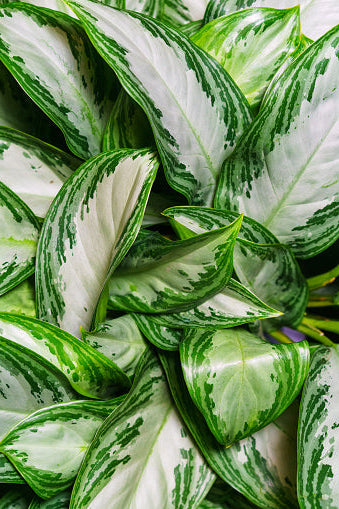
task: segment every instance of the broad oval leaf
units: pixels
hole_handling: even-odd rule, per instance
[[[29,509],[68,509],[70,501],[71,495],[71,490],[66,490],[61,493],[56,495],[48,500],[43,500],[36,498],[30,503]]]
[[[107,321],[101,324],[92,332],[82,331],[82,338],[86,343],[113,361],[129,376],[133,376],[139,360],[146,347],[145,340],[132,316],[126,315],[115,319]]]
[[[248,103],[229,76],[216,61],[194,45],[186,36],[166,25],[137,13],[118,11],[90,0],[67,1],[81,20],[96,48],[116,72],[123,86],[131,96],[145,111],[150,121],[168,181],[173,188],[186,196],[189,202],[209,206],[212,202],[222,162],[233,150],[237,140],[251,119]]]
[[[267,88],[274,75],[284,61],[298,46],[300,39],[299,6],[291,9],[282,10],[274,9],[250,9],[238,12],[212,21],[199,30],[191,39],[196,44],[217,60],[232,77],[244,94],[249,103],[254,109],[258,107]]]
[[[78,472],[84,456],[97,430],[112,411],[122,402],[121,398],[107,402],[87,401],[80,401],[65,403],[38,410],[13,427],[0,443],[0,449],[10,460],[33,490],[41,497],[47,499],[64,490],[72,484]]]
[[[7,338],[11,342],[16,343],[30,350],[52,364],[67,377],[72,387],[79,393],[86,397],[107,399],[120,392],[124,389],[128,389],[130,385],[128,377],[112,362],[99,352],[66,332],[48,323],[27,317],[13,315],[0,312],[0,336]]]
[[[51,207],[44,223],[38,248],[36,275],[37,313],[39,318],[59,326],[79,338],[81,326],[88,330],[101,293],[112,272],[121,261],[132,244],[140,226],[147,200],[158,166],[157,156],[148,150],[143,150],[122,150],[103,153],[84,163],[67,181],[61,189]]]
[[[37,410],[51,405],[76,399],[78,395],[71,387],[65,376],[51,364],[24,347],[11,342],[0,336],[0,387],[2,397],[0,401],[0,439],[15,425],[28,415]]]
[[[29,278],[20,284],[0,297],[0,313],[4,312],[17,314],[29,316],[34,317],[36,316],[35,307],[35,297],[34,280],[31,279],[33,278]]]
[[[180,345],[180,356],[184,375],[191,397],[205,418],[210,429],[220,443],[229,445],[248,436],[261,429],[274,420],[291,404],[300,391],[309,367],[309,351],[307,342],[276,345],[272,345],[241,328],[212,331],[206,331],[199,329],[186,329],[183,341]]]
[[[300,410],[298,441],[298,496],[301,509],[316,508],[333,508],[337,506],[339,494],[338,472],[338,455],[339,397],[338,388],[339,356],[337,348],[320,347],[315,352],[312,357],[309,373],[304,386]]]
[[[279,0],[279,4],[274,0],[210,0],[206,10],[204,19],[205,23],[219,17],[233,12],[251,7],[279,8],[280,9],[291,8],[299,4],[301,10],[300,15],[302,32],[312,39],[317,39],[334,26],[339,23],[339,8],[337,0],[326,0],[326,3],[322,0]]]
[[[240,211],[257,220],[274,233],[280,241],[289,244],[297,256],[307,258],[321,252],[334,242],[339,235],[337,218],[339,198],[339,181],[337,177],[337,164],[339,121],[339,77],[338,40],[339,28],[336,27],[309,47],[285,71],[279,79],[279,86],[274,87],[261,112],[244,135],[231,157],[225,162],[215,199],[215,207]]]
[[[1,275],[0,290],[0,296],[16,286],[29,276],[34,273],[35,259],[36,252],[40,227],[38,220],[30,209],[17,195],[0,181],[0,222],[1,226],[0,249],[0,271]]]
[[[20,2],[3,7],[0,11],[0,27],[1,31],[0,58],[27,93],[63,132],[68,145],[75,154],[85,159],[100,152],[102,136],[112,105],[112,89],[115,85],[115,78],[104,62],[96,54],[80,24],[72,18],[62,13]]]
[[[183,334],[182,328],[170,328],[160,325],[155,319],[156,315],[150,315],[138,313],[131,314],[135,322],[146,339],[158,348],[171,351],[178,350]]]
[[[193,21],[197,21],[202,19],[204,15],[208,2],[208,0],[164,0],[164,6],[163,21],[170,24],[175,25],[185,25]]]
[[[0,484],[6,483],[7,484],[26,484],[24,479],[20,475],[17,470],[13,467],[12,463],[8,460],[4,454],[0,453]]]
[[[53,199],[63,184],[76,168],[80,165],[80,161],[66,153],[30,136],[6,127],[0,127],[0,181],[8,187],[24,201],[37,217],[44,217]]]
[[[126,399],[110,416],[98,431],[83,462],[73,490],[70,508],[75,509],[83,507],[99,508],[110,507],[117,509],[124,509],[128,507],[156,509],[160,507],[170,507],[174,509],[196,507],[206,494],[215,477],[203,459],[183,424],[171,399],[165,378],[155,355],[147,350],[139,364],[134,384]]]
[[[148,313],[158,313],[192,308],[196,304],[206,299],[217,292],[226,285],[232,273],[233,265],[233,259],[232,255],[236,237],[241,225],[242,216],[228,227],[203,234],[187,240],[179,241],[169,241],[163,239],[153,245],[147,236],[133,247],[129,256],[125,258],[110,280],[110,307],[115,309]]]
[[[171,391],[177,406],[185,422],[209,464],[221,478],[255,504],[263,509],[297,509],[298,505],[296,497],[296,442],[298,411],[298,405],[293,404],[275,421],[253,435],[234,444],[230,448],[220,445],[210,431],[202,415],[192,402],[184,381],[179,359],[174,353],[160,353],[160,357],[166,373]]]
[[[234,269],[242,283],[253,291],[255,295],[273,308],[284,313],[281,317],[263,321],[263,327],[268,330],[275,329],[282,325],[297,326],[303,318],[309,295],[307,283],[290,249],[279,243],[275,236],[259,223],[245,216],[236,243],[234,251]],[[197,234],[230,224],[237,217],[235,212],[197,207],[183,207],[168,208],[164,213],[170,220],[173,227],[181,238],[190,238],[193,234]]]

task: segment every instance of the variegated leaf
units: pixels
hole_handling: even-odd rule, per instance
[[[215,60],[190,42],[186,36],[166,25],[137,13],[114,10],[90,0],[67,1],[75,11],[99,52],[113,68],[123,86],[131,96],[145,111],[150,121],[168,181],[173,188],[186,196],[190,203],[204,205],[211,205],[222,162],[232,152],[239,137],[251,119],[248,103],[229,76]]]
[[[67,181],[61,189],[51,207],[44,223],[38,248],[36,276],[37,306],[38,317],[51,323],[58,325],[76,336],[80,336],[80,326],[89,329],[100,296],[111,273],[120,262],[132,244],[140,226],[147,200],[158,166],[156,155],[147,150],[127,150],[105,152],[84,163]]]
[[[100,152],[102,137],[112,105],[112,89],[115,85],[115,77],[103,61],[97,56],[79,23],[65,14],[21,2],[3,7],[0,11],[0,27],[1,31],[0,50],[0,58],[27,93],[64,133],[67,144],[76,155],[85,159]]]
[[[258,431],[277,418],[293,401],[300,391],[309,367],[309,351],[307,342],[286,344],[272,345],[243,329],[230,329],[209,331],[194,328],[185,330],[184,339],[180,345],[180,356],[184,375],[191,397],[203,415],[210,429],[219,442],[228,446]]]
[[[132,315],[135,322],[144,336],[154,345],[158,348],[171,351],[174,350],[178,350],[182,337],[182,329],[176,328],[169,328],[158,324],[154,317],[157,315],[150,315],[138,313],[132,314]]]
[[[48,500],[42,500],[38,498],[34,498],[29,507],[29,509],[68,509],[70,501],[71,495],[71,489],[62,492],[56,495]]]
[[[189,309],[222,289],[227,283],[231,276],[233,268],[233,250],[236,238],[241,225],[242,217],[240,217],[228,227],[203,234],[187,240],[179,241],[169,241],[163,238],[154,245],[147,235],[135,244],[130,253],[123,261],[110,280],[110,297],[109,304],[112,309],[150,313],[161,313]]]
[[[0,434],[1,438],[15,425],[28,415],[37,410],[51,405],[76,399],[78,395],[71,387],[65,376],[51,364],[24,347],[11,342],[0,336],[0,388],[1,392],[0,407]]]
[[[161,18],[162,16],[164,5],[165,0],[125,0],[125,9],[130,11],[139,12],[155,18]]]
[[[151,351],[146,351],[139,364],[134,384],[126,399],[110,416],[98,431],[83,462],[74,487],[70,508],[75,509],[86,507],[96,508],[111,507],[122,509],[129,507],[155,509],[162,507],[170,507],[174,509],[196,507],[206,494],[215,477],[203,459],[183,424],[171,399],[165,379],[156,356]]]
[[[39,222],[33,213],[25,203],[14,193],[6,186],[0,182],[0,222],[1,226],[0,249],[0,272],[1,276],[0,289],[0,295],[4,294],[16,286],[29,276],[34,273],[35,258],[40,228]]]
[[[173,25],[184,25],[193,21],[201,20],[203,17],[209,0],[164,0],[164,6],[163,21]]]
[[[106,126],[103,139],[103,151],[111,150],[121,148],[140,148],[147,147],[154,144],[154,140],[152,130],[145,114],[139,105],[122,89],[119,93]]]
[[[266,90],[272,78],[284,61],[297,47],[300,41],[299,6],[291,9],[280,10],[276,9],[250,9],[238,12],[212,21],[199,30],[191,39],[196,44],[217,60],[232,77],[244,94],[253,109],[257,109]]]
[[[0,297],[0,313],[4,312],[17,314],[35,317],[36,314],[35,309],[35,297],[34,280],[31,279],[33,278],[29,278],[20,284]]]
[[[221,478],[255,504],[263,509],[297,509],[296,492],[296,441],[298,410],[298,405],[294,404],[290,407],[275,421],[253,435],[234,444],[230,447],[226,447],[219,444],[211,433],[203,417],[193,403],[185,385],[179,360],[175,354],[166,352],[159,355],[166,372],[171,391],[177,406],[185,422],[209,464]]]
[[[339,421],[339,393],[338,388],[339,356],[337,348],[320,347],[315,352],[312,357],[309,373],[304,386],[300,410],[298,438],[298,496],[301,509],[336,508],[339,499],[338,464],[339,437],[338,433]]]
[[[76,17],[73,11],[67,6],[63,0],[0,0],[0,6],[9,3],[18,2],[18,1],[22,2],[27,3],[41,7],[52,9],[70,15],[68,16]],[[98,1],[107,5],[111,5],[112,7],[121,8],[125,8],[125,0],[98,0]]]
[[[26,484],[24,480],[6,457],[4,454],[0,453],[0,487],[2,483],[11,484]]]
[[[205,500],[200,504],[199,509],[255,509],[259,506],[253,504],[246,498],[240,493],[227,484],[221,479],[217,477],[217,479],[212,487]]]
[[[71,385],[78,393],[88,397],[105,399],[109,398],[125,389],[129,388],[130,382],[127,376],[111,361],[102,354],[66,332],[48,323],[31,318],[4,313],[0,313],[0,336],[7,338],[11,342],[19,344],[35,353],[51,363],[67,377]]]
[[[82,337],[85,342],[113,361],[129,376],[133,376],[137,365],[140,358],[145,349],[146,345],[145,341],[141,333],[132,316],[126,315],[115,319],[107,321],[101,324],[92,332],[82,331]]]
[[[203,21],[201,20],[196,20],[198,21],[193,21],[186,24],[177,28],[183,33],[187,36],[191,38],[194,35],[201,29],[203,25]]]
[[[271,330],[285,324],[296,327],[301,321],[305,311],[308,300],[308,286],[290,249],[279,243],[275,236],[257,222],[245,216],[244,218],[234,250],[234,268],[242,283],[248,288],[252,290],[254,294],[270,306],[284,313],[281,317],[263,321],[264,329]],[[170,220],[173,227],[181,238],[190,238],[193,234],[197,234],[230,224],[236,217],[235,212],[196,207],[173,207],[163,212]]]
[[[30,136],[6,127],[0,127],[0,181],[14,192],[30,207],[34,214],[42,218],[44,217],[53,199],[63,184],[76,168],[80,165],[80,161],[66,153]]]
[[[173,197],[167,195],[167,193],[156,193],[152,191],[150,194],[143,219],[142,224],[145,228],[149,226],[156,225],[167,222],[167,219],[162,215],[162,211],[166,208],[166,204],[174,205],[174,203],[178,201]]]
[[[30,486],[40,497],[47,499],[61,492],[72,484],[78,472],[84,456],[97,430],[112,411],[122,402],[121,397],[108,402],[94,401],[79,401],[60,404],[39,410],[24,419],[9,431],[0,443],[0,451],[5,454]]]
[[[280,9],[290,8],[299,4],[301,11],[300,15],[302,32],[312,39],[317,39],[334,26],[339,23],[339,6],[336,0],[303,0],[279,0],[278,4],[275,0],[210,0],[205,13],[205,23],[219,17],[233,12],[251,7],[279,8]]]
[[[279,240],[291,246],[297,256],[307,258],[315,255],[330,246],[339,235],[337,216],[339,203],[339,181],[337,173],[339,119],[339,61],[338,57],[339,37],[339,28],[336,27],[309,47],[287,68],[266,100],[265,106],[242,138],[234,152],[224,165],[215,199],[215,206],[243,212],[257,220],[273,232]]]
[[[33,496],[33,492],[29,488],[25,486],[19,486],[8,489],[10,490],[5,490],[5,494],[0,493],[0,509],[29,509],[30,502]]]

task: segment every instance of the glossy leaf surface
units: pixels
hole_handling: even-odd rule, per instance
[[[4,454],[0,453],[0,484],[6,483],[11,484],[25,484],[24,480],[19,474],[12,464],[6,457]]]
[[[122,259],[132,244],[140,226],[150,189],[154,180],[158,164],[156,155],[147,150],[122,150],[107,152],[99,155],[83,164],[67,181],[55,199],[46,218],[42,231],[38,249],[36,276],[37,306],[38,317],[59,326],[79,337],[81,327],[89,329],[99,298],[109,276]]]
[[[36,315],[35,310],[35,299],[34,282],[31,277],[20,284],[0,297],[0,313],[5,312],[17,314],[21,314],[33,317]]]
[[[178,350],[183,334],[182,329],[178,328],[171,328],[163,326],[157,322],[156,315],[151,315],[136,313],[132,314],[133,318],[144,336],[154,345],[158,348],[171,351],[174,350]]]

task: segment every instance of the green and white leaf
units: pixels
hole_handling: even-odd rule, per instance
[[[228,446],[258,431],[277,418],[293,401],[300,391],[309,367],[309,351],[307,342],[286,344],[272,345],[243,329],[229,329],[210,331],[192,328],[185,331],[183,340],[180,345],[180,358],[187,387],[194,402],[204,417],[210,429],[219,442]]]
[[[30,503],[29,509],[68,509],[70,501],[71,495],[71,490],[66,490],[56,495],[48,500],[43,500],[36,498]]]
[[[313,355],[308,376],[306,380],[301,401],[298,437],[298,496],[301,509],[316,508],[333,508],[337,506],[339,496],[338,467],[338,445],[339,407],[338,403],[339,397],[338,387],[339,357],[337,348],[320,347]]]
[[[215,478],[214,474],[209,468],[189,435],[179,416],[170,396],[166,381],[156,356],[150,351],[146,351],[140,362],[132,389],[125,400],[109,417],[98,431],[83,462],[73,490],[70,508],[91,507],[91,509],[110,507],[117,509],[126,509],[127,507],[157,509],[161,507],[170,507],[176,509],[197,507],[208,491]]]
[[[10,345],[16,343],[30,350],[52,364],[68,378],[70,384],[78,393],[88,397],[106,399],[130,387],[129,379],[118,366],[101,353],[68,333],[48,323],[27,317],[0,313],[0,336],[8,339]]]
[[[128,10],[141,13],[154,18],[161,18],[162,16],[164,5],[165,0],[125,0],[125,9]]]
[[[178,328],[170,328],[160,325],[156,320],[156,315],[150,315],[138,313],[132,314],[132,315],[135,322],[144,336],[154,345],[158,348],[171,351],[178,350],[183,334],[182,329]]]
[[[215,206],[243,212],[257,220],[274,233],[280,241],[290,245],[298,257],[308,258],[324,250],[338,238],[337,220],[339,196],[339,181],[337,173],[339,91],[338,26],[304,51],[301,56],[286,69],[266,101],[265,106],[240,141],[235,151],[225,163],[216,195]]]
[[[15,425],[28,415],[37,410],[51,405],[76,399],[77,393],[71,387],[67,379],[51,364],[27,349],[0,337],[0,389],[1,393],[0,406],[0,433],[1,438]]]
[[[26,484],[24,480],[6,457],[4,454],[0,453],[0,484],[6,483],[9,484]]]
[[[187,240],[179,241],[169,241],[160,237],[160,241],[150,242],[148,236],[135,244],[130,253],[123,261],[110,280],[110,308],[115,309],[148,313],[161,313],[189,309],[222,289],[227,283],[231,276],[233,268],[233,259],[232,254],[236,238],[241,225],[241,216],[228,227],[203,234]]]
[[[122,85],[131,96],[144,110],[150,121],[168,181],[173,188],[181,193],[193,204],[211,205],[222,163],[232,152],[240,135],[251,120],[249,105],[233,81],[217,62],[196,46],[180,32],[166,25],[137,13],[114,10],[90,0],[69,1],[68,2],[81,20],[95,47],[116,72]]]
[[[78,337],[80,333],[80,327],[89,329],[100,296],[112,272],[121,261],[134,241],[140,226],[150,190],[158,167],[158,162],[155,154],[146,149],[133,151],[125,149],[103,153],[84,163],[67,181],[61,189],[51,207],[44,223],[38,248],[36,275],[37,309],[38,317],[56,325]]]
[[[197,21],[202,19],[204,15],[208,2],[208,0],[164,0],[164,6],[163,21],[170,24],[175,25],[184,25],[193,21]]]
[[[10,460],[29,485],[40,497],[47,499],[61,492],[73,483],[86,452],[97,430],[112,411],[122,402],[121,397],[109,402],[93,401],[80,401],[61,404],[42,409],[32,414],[10,430],[0,443],[0,449]]]
[[[135,370],[139,360],[146,347],[146,342],[137,325],[131,315],[126,315],[115,319],[107,321],[101,324],[92,332],[82,331],[82,337],[85,342],[98,351],[116,363],[120,369],[130,376],[134,376]]]
[[[206,459],[215,472],[227,483],[255,504],[263,509],[297,509],[296,490],[296,442],[298,411],[298,405],[294,403],[276,420],[261,430],[229,447],[220,445],[210,431],[203,417],[191,400],[185,384],[179,359],[175,353],[160,353],[160,357],[165,370],[174,400],[185,422]]]
[[[34,273],[35,258],[40,228],[39,222],[27,205],[14,193],[0,181],[0,222],[1,226],[0,249],[0,271],[1,275],[0,290],[0,295],[4,294],[16,286],[29,276]]]
[[[268,305],[284,313],[281,317],[263,321],[264,329],[271,330],[286,324],[292,326],[297,326],[303,318],[309,295],[307,283],[290,249],[279,243],[275,236],[257,222],[248,217],[244,217],[234,251],[234,269],[241,282]],[[181,238],[190,238],[193,234],[197,234],[230,224],[236,217],[236,213],[228,211],[196,207],[173,207],[164,212],[165,216],[169,218],[173,227]]]
[[[258,107],[271,80],[284,61],[298,46],[300,38],[299,6],[291,9],[280,10],[276,9],[250,9],[238,12],[212,21],[199,30],[191,39],[196,44],[217,60],[231,76],[242,91],[254,110]]]
[[[79,23],[65,14],[21,2],[7,5],[0,9],[0,28],[1,32],[0,51],[0,58],[26,92],[63,132],[68,145],[75,154],[85,159],[100,152],[103,133],[112,105],[111,95],[116,79],[104,62],[96,54]]]
[[[53,199],[63,184],[67,179],[80,164],[79,160],[33,137],[6,127],[0,127],[0,181],[8,187],[15,193],[30,207],[34,214],[42,218],[44,217]]]
[[[141,148],[148,147],[154,144],[154,139],[151,127],[145,114],[139,105],[126,93],[124,89],[121,89],[115,102],[106,126],[103,139],[103,151],[111,150],[121,148]]]
[[[4,312],[9,313],[20,314],[32,317],[36,317],[35,306],[35,297],[34,280],[29,278],[17,286],[0,297],[0,313]]]
[[[0,509],[28,509],[32,499],[33,493],[28,487],[24,486],[16,486],[18,487],[13,487],[6,491],[4,495],[0,494]]]
[[[149,197],[146,208],[142,223],[142,226],[146,228],[146,227],[163,223],[167,223],[167,219],[162,215],[162,211],[168,206],[174,205],[173,204],[178,201],[173,197],[167,195],[169,194],[161,193],[156,193],[152,191]]]
[[[199,509],[257,509],[257,505],[254,505],[246,498],[240,493],[224,482],[221,478],[217,478],[215,482],[203,503],[199,507]],[[204,504],[205,501],[206,507]]]
[[[70,16],[75,17],[74,12],[61,0],[0,0],[0,6],[5,5],[11,3],[21,2],[26,3],[37,6],[47,8],[61,12]]]

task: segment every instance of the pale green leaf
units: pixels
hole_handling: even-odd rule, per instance
[[[35,258],[40,228],[39,222],[28,206],[14,193],[0,181],[0,222],[1,226],[0,241],[0,272],[1,276],[0,289],[0,296],[16,286],[29,276],[34,273]]]
[[[83,462],[74,487],[70,508],[75,509],[86,507],[93,509],[114,506],[114,509],[124,509],[132,507],[136,509],[158,509],[162,507],[194,509],[205,496],[215,477],[203,459],[183,424],[171,399],[164,376],[155,355],[148,350],[140,362],[133,387],[126,399],[110,416],[98,431]]]
[[[26,92],[63,132],[68,145],[75,154],[85,159],[100,152],[102,137],[109,113],[112,107],[112,89],[115,85],[115,78],[104,62],[96,54],[79,23],[71,17],[59,12],[21,2],[4,6],[0,11],[0,27],[1,31],[0,58]]]
[[[79,160],[33,137],[6,127],[0,127],[0,181],[14,192],[30,207],[34,214],[42,218],[44,217],[53,199],[63,184],[67,179],[80,164]]]
[[[35,298],[34,279],[29,278],[20,284],[0,297],[0,312],[12,313],[34,317],[36,316],[35,307]]]
[[[61,189],[51,207],[44,223],[38,247],[36,275],[37,309],[38,317],[56,325],[78,337],[80,336],[80,327],[89,329],[102,291],[116,266],[120,263],[137,235],[142,219],[147,200],[158,166],[156,155],[148,150],[132,150],[126,149],[103,153],[84,163],[67,181]]]
[[[224,165],[215,199],[215,207],[240,211],[260,222],[275,234],[280,241],[290,245],[298,257],[307,258],[315,255],[330,246],[338,236],[339,181],[337,172],[339,119],[339,59],[338,55],[339,31],[337,26],[304,51],[284,72],[266,100],[265,106],[241,139],[236,149]]]
[[[173,188],[183,194],[192,204],[211,205],[222,162],[233,150],[236,142],[251,118],[248,104],[239,89],[215,60],[193,44],[186,36],[164,24],[140,14],[115,10],[90,0],[69,1],[68,3],[80,18],[95,47],[116,72],[122,85],[136,102],[143,108],[150,121],[168,181]]]
[[[184,376],[192,399],[204,416],[211,431],[220,443],[229,445],[248,436],[261,429],[274,420],[290,405],[299,393],[307,373],[309,364],[308,342],[274,345],[270,344],[258,337],[240,328],[209,331],[194,328],[185,330],[184,338],[180,345],[180,355]]]

